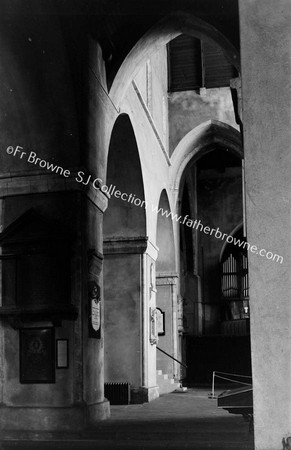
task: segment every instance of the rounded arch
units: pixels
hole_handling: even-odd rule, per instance
[[[117,118],[113,127],[110,140],[108,156],[106,184],[110,195],[109,205],[104,215],[104,234],[105,238],[112,237],[140,237],[146,235],[145,199],[142,172],[137,143],[133,128],[128,114],[121,114]]]
[[[231,152],[241,159],[243,159],[244,154],[243,153],[241,137],[240,133],[234,128],[232,126],[216,120],[209,120],[192,129],[180,142],[174,151],[171,159],[172,165],[172,177],[174,189],[178,193],[180,188],[182,179],[187,167],[194,163],[199,158],[205,154],[213,150],[213,146],[218,144],[222,147],[226,147]]]
[[[110,96],[115,104],[118,104],[121,100],[133,78],[140,68],[153,53],[181,34],[186,34],[218,44],[222,49],[225,55],[240,73],[240,62],[239,53],[237,50],[224,35],[213,26],[189,13],[181,12],[177,12],[168,15],[160,21],[154,26],[139,40],[126,57],[117,73],[112,84],[110,91]]]
[[[175,253],[174,240],[173,225],[171,216],[166,217],[166,213],[165,215],[158,213],[157,220],[157,233],[156,242],[159,249],[158,257],[156,263],[156,271],[159,273],[164,273],[175,272],[176,265],[175,262]],[[165,189],[161,193],[159,203],[159,210],[162,209],[162,211],[169,213],[171,212],[170,205],[167,193]]]

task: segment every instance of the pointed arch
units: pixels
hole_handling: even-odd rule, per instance
[[[186,34],[218,44],[222,49],[226,57],[235,67],[240,73],[239,53],[226,37],[213,26],[198,18],[189,13],[181,12],[177,12],[168,15],[151,28],[136,44],[129,53],[123,62],[113,82],[109,93],[113,103],[118,105],[135,75],[150,56],[173,39],[182,34]]]
[[[233,229],[229,234],[229,236],[235,236],[235,235],[239,230],[243,228],[243,221],[241,221],[237,226],[233,228]],[[226,241],[224,241],[223,245],[222,245],[219,258],[219,262],[221,262],[224,252],[226,248],[229,243]]]
[[[177,311],[177,296],[176,289],[177,277],[176,272],[175,249],[172,216],[167,214],[164,215],[159,211],[157,221],[157,238],[156,240],[159,251],[156,263],[156,303],[159,310],[164,316],[165,325],[164,330],[164,334],[159,336],[159,344],[162,349],[177,358],[178,356],[178,345],[177,332],[178,326],[175,311]],[[177,364],[172,360],[160,352],[157,352],[157,368],[172,378],[176,378],[178,374]],[[160,195],[159,206],[163,212],[171,213],[167,192],[164,188]]]
[[[173,228],[173,222],[171,216],[167,217],[159,212],[157,219],[157,235],[156,242],[159,249],[158,257],[156,264],[156,271],[159,273],[163,273],[174,272],[176,268],[175,259],[174,237]],[[165,188],[160,195],[159,206],[159,211],[161,207],[162,210],[171,213],[170,206],[168,196]]]
[[[108,207],[104,215],[104,234],[105,238],[112,237],[125,237],[130,235],[130,237],[138,237],[146,235],[145,199],[143,179],[141,166],[137,144],[133,128],[128,114],[120,114],[113,127],[109,146],[106,184],[109,188],[112,186]],[[117,191],[122,194],[117,196]]]
[[[143,268],[144,252],[147,246],[146,229],[146,217],[144,203],[144,186],[137,142],[130,118],[127,114],[120,114],[113,127],[109,146],[106,184],[109,189],[110,196],[108,208],[105,212],[103,225],[104,233],[103,247],[104,257],[104,351],[106,355],[104,369],[105,381],[112,382],[126,380],[136,389],[140,389],[142,376],[141,371],[144,356],[140,350],[143,333],[141,318],[143,301],[141,283],[143,276]]]
[[[213,150],[214,145],[220,144],[219,145],[226,148],[241,159],[243,159],[243,153],[241,137],[240,133],[233,127],[225,123],[215,120],[210,120],[201,124],[193,129],[183,137],[174,151],[171,159],[172,165],[172,177],[174,190],[178,192],[180,187],[182,178],[186,168],[187,167],[192,164],[200,157]]]

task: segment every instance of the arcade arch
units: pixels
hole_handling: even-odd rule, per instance
[[[189,228],[184,224],[180,226],[180,291],[183,301],[184,354],[186,348],[186,362],[189,368],[187,377],[190,382],[209,381],[211,377],[211,370],[224,370],[207,347],[213,345],[211,336],[222,335],[221,339],[227,339],[223,336],[225,327],[222,326],[220,263],[220,255],[223,244],[215,235],[209,236],[209,230],[217,229],[229,234],[243,219],[243,189],[242,164],[243,152],[239,133],[230,126],[222,123],[209,121],[192,130],[180,143],[173,154],[173,171],[176,181],[174,182],[177,208],[181,217],[190,217],[195,226]],[[236,367],[235,355],[230,344],[227,348],[230,362],[224,361],[230,372],[230,367]],[[250,353],[244,352],[246,356],[246,367],[250,367]],[[241,345],[249,349],[249,334]],[[235,333],[234,327],[227,327]],[[212,355],[210,359],[207,354]]]
[[[144,346],[144,341],[148,335],[147,328],[148,322],[143,320],[145,304],[147,300],[145,293],[142,288],[143,284],[142,280],[146,277],[145,253],[147,246],[145,209],[142,205],[144,198],[144,192],[142,172],[136,138],[128,115],[122,114],[117,118],[112,131],[109,148],[106,183],[108,187],[112,186],[108,207],[104,215],[104,224],[103,229],[104,239],[103,243],[104,255],[104,289],[105,333],[104,337],[105,353],[105,382],[128,382],[132,387],[133,401],[137,401],[143,395],[142,388],[148,385],[148,368],[144,368],[143,359],[149,360],[147,350]],[[134,202],[137,198],[141,202]]]

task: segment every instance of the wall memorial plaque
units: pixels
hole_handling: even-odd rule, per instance
[[[157,326],[157,312],[155,308],[149,308],[149,313],[150,319],[149,317],[150,329],[150,341],[151,345],[157,344],[158,339]]]
[[[20,330],[20,383],[55,383],[55,356],[54,333],[54,328],[28,328]]]
[[[89,337],[100,339],[101,335],[101,305],[100,286],[94,281],[90,281],[89,284],[89,290],[88,288],[89,294]]]
[[[161,336],[165,335],[165,314],[160,308],[156,308],[157,316],[157,327],[158,335]]]

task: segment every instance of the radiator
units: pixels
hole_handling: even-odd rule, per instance
[[[108,383],[104,384],[105,397],[109,400],[112,405],[121,405],[130,404],[130,384],[126,382],[112,382]]]

